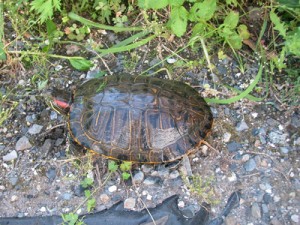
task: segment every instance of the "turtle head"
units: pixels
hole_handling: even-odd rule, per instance
[[[68,92],[64,90],[61,90],[56,88],[52,88],[50,91],[50,99],[49,103],[52,108],[56,111],[57,111],[61,114],[65,115],[69,112],[71,104],[72,104],[73,100],[73,96],[72,92]]]

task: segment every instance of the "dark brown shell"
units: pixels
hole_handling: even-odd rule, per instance
[[[155,78],[126,76],[109,76],[102,78],[89,80],[78,88],[74,95],[74,100],[70,110],[68,123],[70,132],[75,141],[87,149],[92,150],[105,156],[111,158],[136,162],[158,163],[171,161],[180,158],[182,155],[187,154],[202,142],[211,129],[213,121],[213,117],[210,108],[198,92],[186,84],[180,82]]]

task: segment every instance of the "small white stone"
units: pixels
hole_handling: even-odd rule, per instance
[[[11,202],[14,202],[18,200],[18,196],[14,195],[11,197]]]
[[[111,186],[108,188],[109,193],[110,191],[111,193],[116,191],[117,190],[117,186],[115,185]]]
[[[148,191],[144,190],[143,189],[142,194],[144,196],[148,194]]]
[[[223,140],[225,143],[229,142],[231,137],[231,133],[227,132],[223,134]]]
[[[124,208],[127,209],[133,209],[135,207],[136,203],[136,199],[131,197],[129,198],[127,198],[124,202]]]
[[[273,193],[272,192],[272,189],[266,189],[265,192],[269,194]]]
[[[42,212],[46,212],[46,207],[41,207],[40,210]]]
[[[228,177],[228,181],[231,182],[233,182],[237,180],[236,174],[233,172],[232,172],[230,177]]]
[[[94,181],[94,175],[92,170],[89,170],[87,173],[87,178],[89,178]]]
[[[279,130],[284,130],[284,127],[281,125],[278,126]]]
[[[248,154],[246,154],[242,156],[242,161],[245,162],[249,160],[250,159],[250,155]]]
[[[251,114],[253,118],[256,118],[258,115],[259,114],[255,112]]]
[[[62,69],[64,67],[62,65],[58,65],[55,67],[55,71],[58,71]]]
[[[291,218],[292,221],[296,223],[299,223],[299,216],[297,215],[292,215]]]
[[[76,213],[77,215],[78,213],[78,215],[82,213],[82,209],[81,208],[77,210]]]
[[[148,194],[147,195],[146,199],[150,201],[152,200],[152,195]]]
[[[274,202],[279,202],[281,198],[280,197],[276,195],[275,197],[274,195]]]
[[[183,208],[185,205],[184,201],[179,201],[178,203],[178,207],[181,208]]]
[[[172,64],[176,62],[177,60],[173,58],[167,58],[167,62],[170,64]]]
[[[5,190],[5,186],[1,185],[0,186],[0,190],[3,191]]]
[[[295,173],[294,175],[294,172],[290,172],[290,175],[289,175],[291,178],[294,177]]]
[[[18,156],[16,151],[14,150],[9,153],[3,156],[3,161],[11,161],[17,158]]]

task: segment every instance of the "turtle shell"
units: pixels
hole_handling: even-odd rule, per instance
[[[135,77],[129,75],[117,76],[114,75],[90,80],[81,85],[74,93],[73,100],[68,116],[68,126],[72,137],[77,143],[87,149],[101,154],[109,158],[136,162],[155,163],[168,162],[177,159],[190,152],[200,145],[211,129],[213,121],[213,117],[210,108],[197,91],[188,85],[180,82],[156,78],[142,77],[141,76]]]

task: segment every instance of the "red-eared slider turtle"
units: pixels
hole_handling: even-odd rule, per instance
[[[206,102],[195,89],[181,82],[140,76],[136,77],[128,75],[110,76],[89,80],[77,88],[72,94],[70,101],[63,98],[54,97],[53,105],[59,108],[67,113],[67,123],[71,137],[81,146],[88,150],[93,151],[109,158],[136,162],[153,163],[169,162],[178,159],[184,155],[191,152],[204,141],[205,137],[210,133],[213,121],[213,117],[210,109]]]

